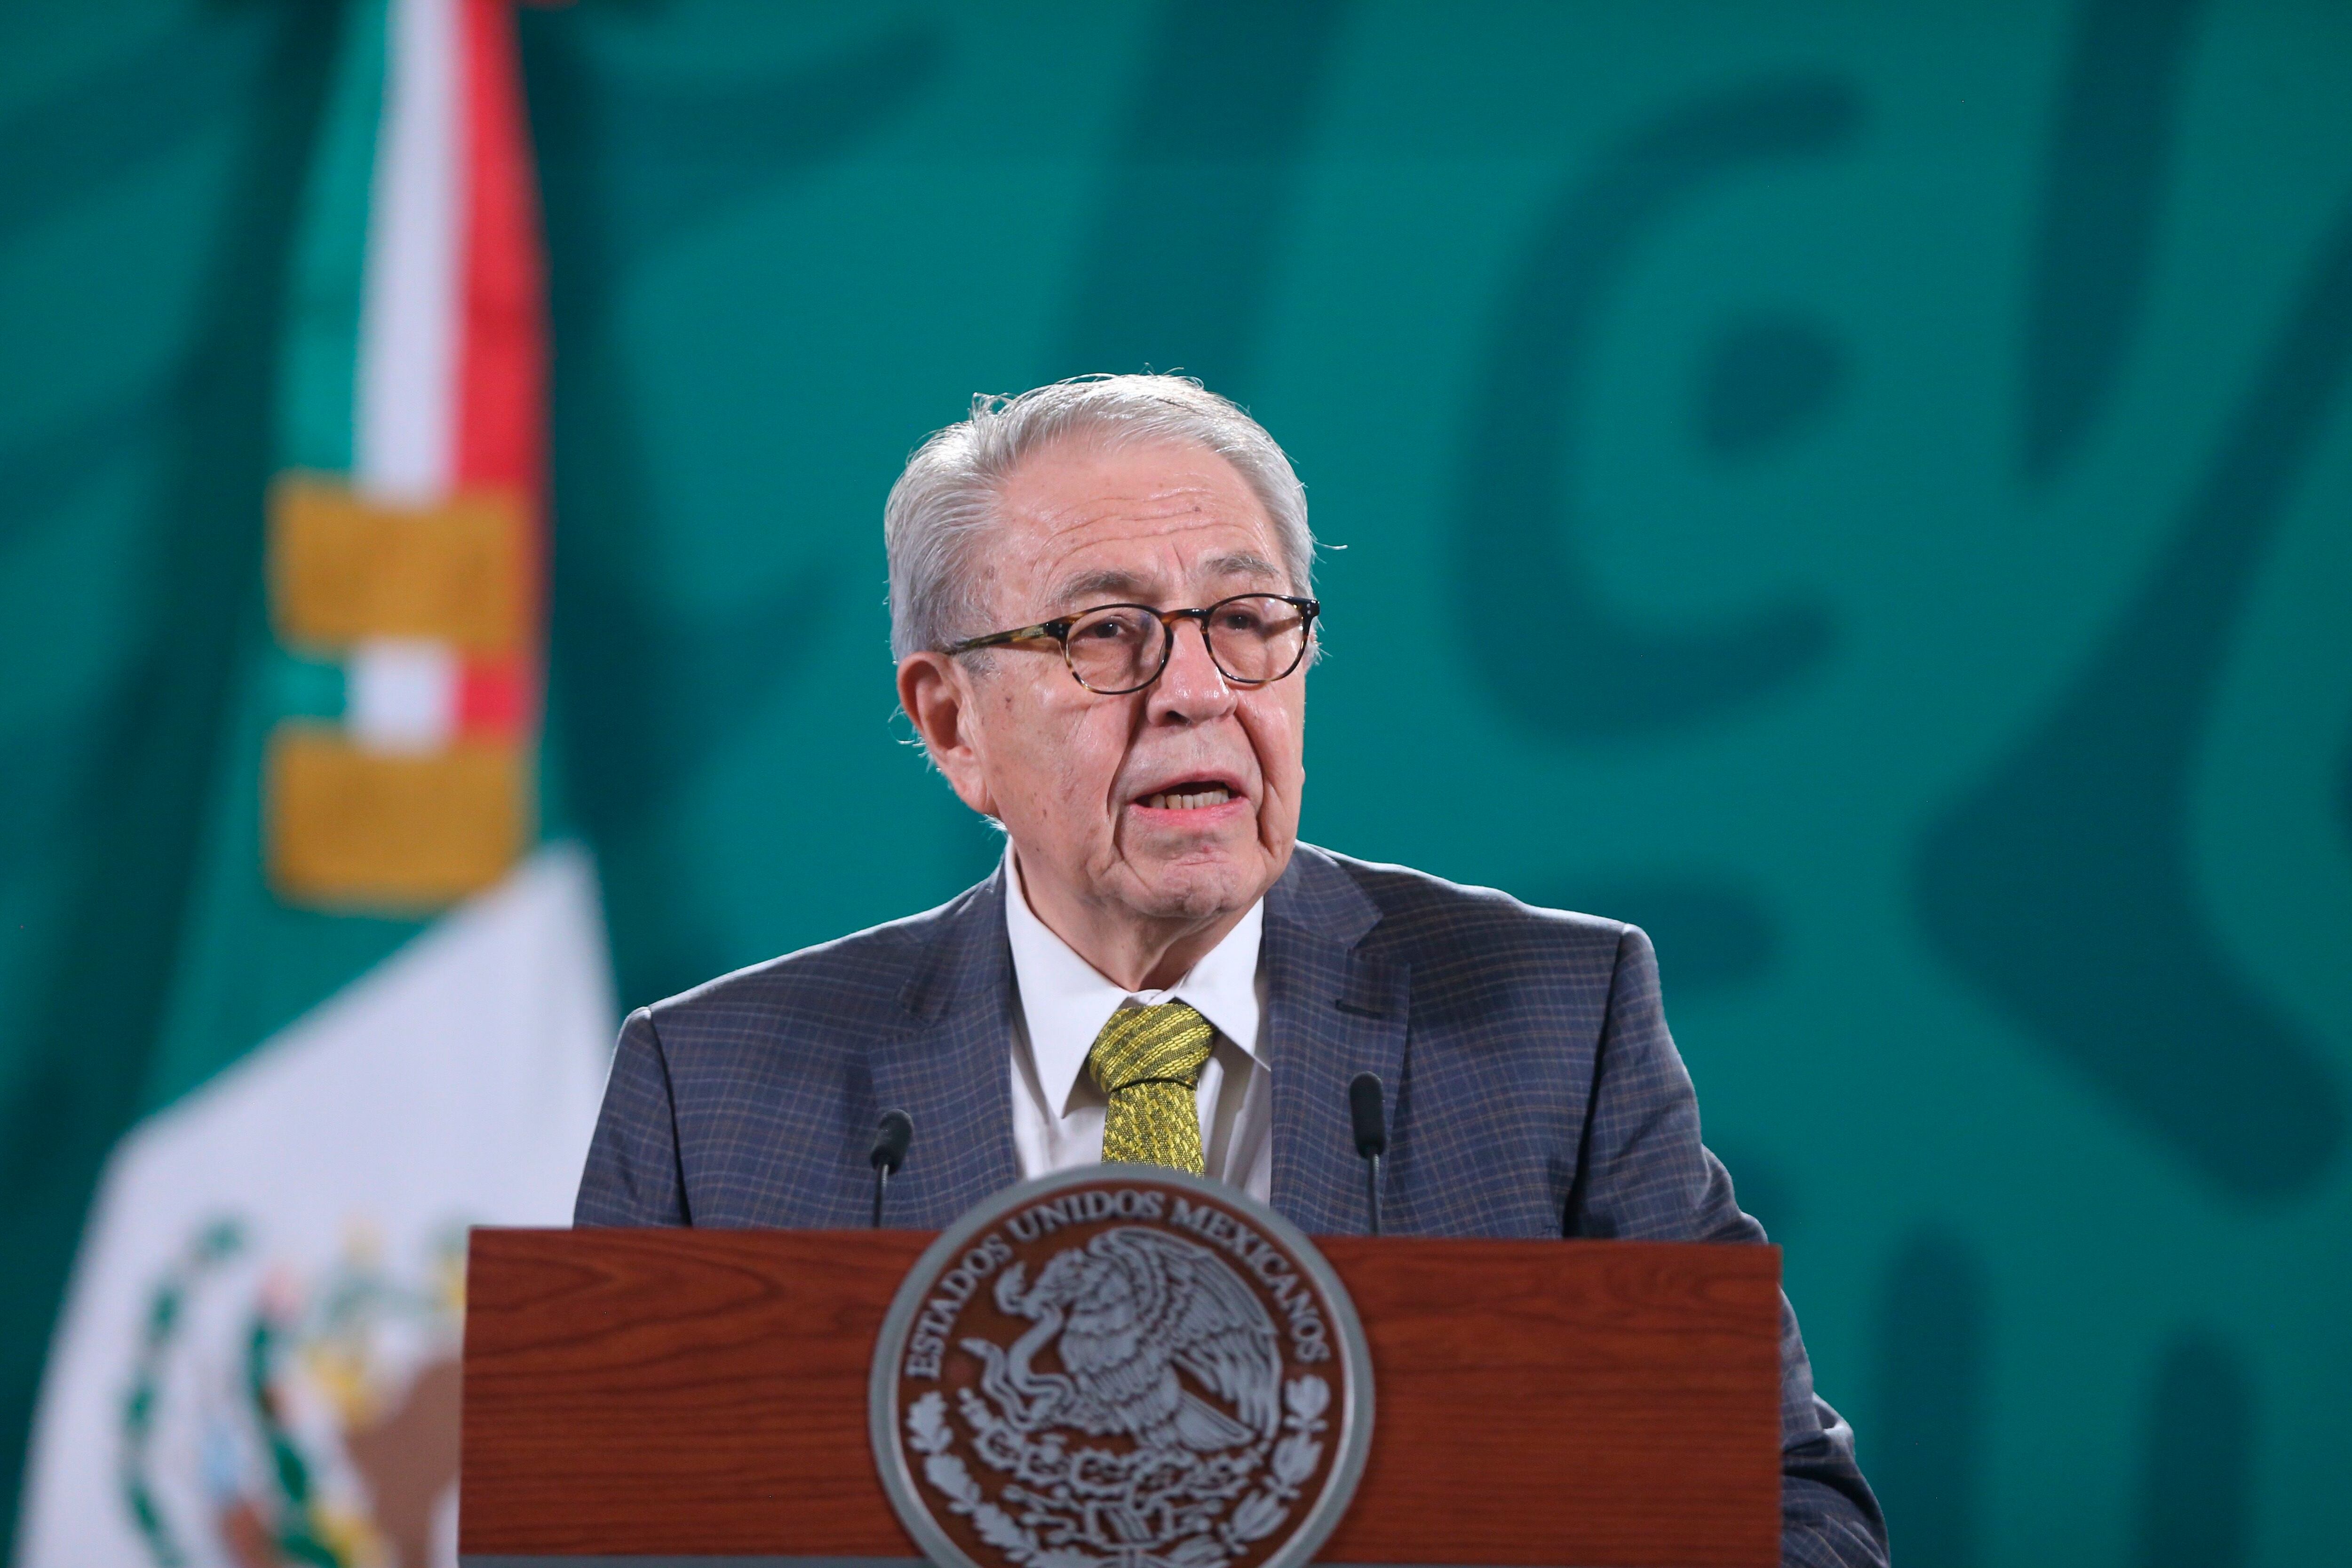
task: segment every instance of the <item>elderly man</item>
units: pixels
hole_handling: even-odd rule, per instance
[[[906,1108],[920,1135],[889,1195],[897,1224],[938,1227],[1005,1184],[1101,1159],[1158,1161],[1233,1183],[1311,1232],[1353,1232],[1365,1223],[1346,1088],[1367,1070],[1392,1088],[1384,1215],[1397,1233],[1760,1241],[1700,1136],[1693,1089],[1663,1020],[1654,953],[1642,931],[1298,844],[1306,689],[1318,616],[1304,491],[1273,438],[1233,404],[1173,376],[1115,376],[1059,384],[975,408],[914,453],[885,509],[898,694],[930,758],[965,805],[1003,826],[1008,848],[997,873],[942,908],[748,969],[629,1016],[576,1206],[579,1224],[844,1227],[866,1219],[868,1146],[883,1110]],[[1885,1530],[1841,1418],[1816,1395],[1793,1316],[1783,1310],[1784,1561],[1813,1564],[1884,1563]]]

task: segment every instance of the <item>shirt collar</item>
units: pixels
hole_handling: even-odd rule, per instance
[[[1256,982],[1264,915],[1263,899],[1254,903],[1231,931],[1170,989],[1130,993],[1105,977],[1043,922],[1029,907],[1012,847],[1008,842],[1005,868],[1007,934],[1033,1061],[1047,1106],[1065,1115],[1097,1036],[1112,1014],[1130,1000],[1147,1005],[1179,999],[1199,1010],[1223,1039],[1258,1061],[1261,1011]]]

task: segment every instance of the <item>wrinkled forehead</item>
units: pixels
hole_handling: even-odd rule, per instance
[[[1212,450],[1192,445],[1157,445],[1122,449],[1068,444],[1037,453],[1007,478],[1000,492],[997,523],[985,548],[986,569],[1000,597],[1018,602],[1014,614],[1052,614],[1094,603],[1129,601],[1168,606],[1244,591],[1289,591],[1275,527],[1261,500],[1234,467]]]

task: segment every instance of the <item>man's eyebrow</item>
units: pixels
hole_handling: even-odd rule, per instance
[[[1158,581],[1120,568],[1102,568],[1077,574],[1060,584],[1053,603],[1064,606],[1107,602],[1147,603]],[[1254,552],[1242,551],[1212,557],[1202,563],[1201,570],[1211,578],[1242,577],[1283,579],[1283,571]]]
[[[1107,596],[1124,602],[1139,602],[1150,584],[1142,577],[1121,569],[1110,568],[1087,572],[1065,580],[1055,593],[1054,603],[1067,606],[1082,601],[1102,602]]]
[[[1282,569],[1252,552],[1235,552],[1214,557],[1202,563],[1206,571],[1212,576],[1245,576],[1282,578],[1285,574]]]

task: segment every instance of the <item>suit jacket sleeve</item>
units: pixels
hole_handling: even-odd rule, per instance
[[[1587,1112],[1587,1129],[1567,1217],[1570,1234],[1606,1238],[1762,1243],[1764,1229],[1738,1207],[1727,1171],[1701,1143],[1696,1093],[1664,1023],[1654,949],[1644,932],[1629,925],[1621,940]],[[1781,1303],[1783,1467],[1783,1563],[1809,1568],[1862,1568],[1886,1563],[1888,1552],[1884,1517],[1855,1461],[1852,1427],[1813,1391],[1810,1363],[1786,1295]]]
[[[650,1011],[640,1007],[624,1024],[575,1205],[574,1226],[684,1226],[693,1223],[686,1201],[674,1101],[667,1061]]]

